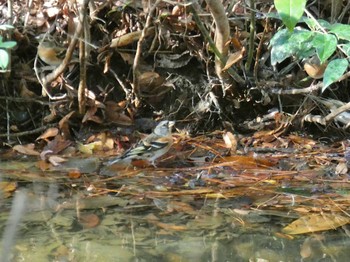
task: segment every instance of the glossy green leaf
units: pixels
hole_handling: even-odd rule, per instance
[[[337,39],[334,35],[330,34],[316,33],[313,39],[311,44],[315,47],[316,51],[321,63],[324,63],[335,51],[337,47]]]
[[[271,51],[271,61],[272,65],[276,65],[276,64],[281,62],[287,58],[295,55],[299,58],[309,57],[314,50],[311,39],[312,39],[315,33],[311,31],[303,29],[296,28],[292,33],[285,29],[281,30],[275,34],[275,36],[271,39],[270,44],[272,48]]]
[[[343,75],[347,68],[349,64],[349,63],[346,58],[345,60],[344,58],[342,59],[336,59],[331,61],[328,65],[325,71],[323,81],[323,85],[322,92],[329,86],[333,83],[335,82]]]
[[[311,30],[317,30],[319,29],[319,25],[325,29],[326,29],[330,28],[331,24],[330,23],[326,21],[321,19],[317,20],[317,22],[313,19],[303,16],[300,20],[300,22],[302,22],[306,23]]]
[[[7,51],[2,49],[0,49],[0,68],[4,69],[3,70],[7,69],[7,67],[9,63],[9,55]]]
[[[0,48],[3,48],[10,49],[14,48],[17,44],[15,41],[8,41],[4,42],[0,42]]]
[[[277,10],[283,22],[290,31],[292,31],[297,23],[298,23],[303,14],[305,8],[306,2],[306,0],[275,0],[274,2]]]
[[[342,39],[350,41],[350,25],[336,23],[336,24],[331,25],[330,30],[330,32],[335,34],[339,39]]]
[[[341,45],[342,50],[343,50],[346,55],[346,56],[350,57],[350,43],[345,44]]]
[[[271,53],[271,61],[272,65],[276,65],[276,64],[281,62],[292,55],[293,55],[291,48],[289,48],[288,44],[288,40],[291,34],[288,30],[284,29],[283,29],[279,31],[273,36],[273,37],[270,42],[271,48],[272,46]]]

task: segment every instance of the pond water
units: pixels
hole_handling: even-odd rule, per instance
[[[0,163],[0,176],[3,184],[15,181],[14,190],[3,187],[0,202],[0,230],[1,238],[0,253],[1,261],[206,261],[347,261],[350,254],[349,227],[345,225],[337,229],[298,235],[287,235],[282,233],[283,228],[300,216],[296,213],[287,211],[285,207],[279,209],[271,207],[280,205],[282,201],[277,201],[278,194],[269,192],[269,187],[237,186],[230,188],[230,197],[227,188],[211,187],[211,183],[221,175],[203,175],[203,181],[194,175],[195,171],[182,169],[155,169],[151,168],[140,170],[120,168],[103,171],[99,170],[98,159],[76,159],[60,167],[44,171],[38,169],[33,161]],[[82,175],[77,178],[69,175],[73,167],[78,167]],[[301,195],[297,195],[292,197],[298,204],[310,198]],[[274,202],[266,208],[267,201]]]

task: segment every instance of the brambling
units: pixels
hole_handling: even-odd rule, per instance
[[[172,126],[174,126],[175,122],[166,120],[160,122],[155,128],[152,133],[137,143],[134,147],[129,149],[121,156],[110,160],[105,164],[109,166],[119,162],[130,162],[135,159],[146,160],[152,164],[155,168],[155,160],[167,153],[173,143],[171,131]]]
[[[65,48],[58,47],[55,43],[51,42],[47,42],[43,41],[38,46],[38,55],[42,61],[51,66],[59,66],[62,62],[65,56],[66,50]]]

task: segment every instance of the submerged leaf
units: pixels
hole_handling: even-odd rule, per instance
[[[350,223],[350,218],[339,215],[331,214],[312,214],[301,217],[282,229],[283,233],[290,234],[300,234],[314,232],[327,230],[334,229],[338,227]]]

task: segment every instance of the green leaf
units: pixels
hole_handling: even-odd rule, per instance
[[[14,29],[14,26],[5,24],[4,25],[0,25],[0,30],[5,30]]]
[[[9,63],[9,54],[6,50],[0,49],[0,68],[4,69],[3,70],[7,69],[7,67]]]
[[[4,42],[0,42],[0,48],[3,48],[10,49],[14,48],[17,44],[15,41],[8,41]]]
[[[316,33],[312,41],[312,45],[315,47],[316,51],[322,65],[333,53],[334,53],[337,47],[337,39],[334,35],[330,34]]]
[[[330,32],[336,34],[336,36],[340,39],[342,39],[350,41],[350,25],[348,25],[336,23],[336,24],[331,25],[330,30]]]
[[[273,36],[273,37],[270,42],[271,47],[272,45],[271,54],[271,64],[274,65],[281,62],[287,58],[293,55],[293,52],[289,49],[291,48],[285,48],[287,45],[288,40],[291,34],[288,30],[284,29],[283,29],[279,31]]]
[[[297,23],[298,23],[303,14],[305,8],[306,2],[306,0],[275,0],[274,2],[277,10],[282,19],[283,22],[290,31],[292,31]]]
[[[350,57],[350,43],[345,44],[341,45],[341,47],[344,52],[346,56]]]
[[[314,48],[312,45],[312,41],[309,40],[313,38],[315,33],[311,31],[303,29],[297,28],[292,33],[285,29],[281,30],[274,35],[270,42],[271,48],[272,46],[271,53],[271,61],[272,65],[276,65],[276,64],[281,62],[287,58],[295,55],[299,58],[303,58],[308,57],[314,52]]]
[[[324,28],[327,29],[331,26],[329,22],[326,21],[321,19],[317,20],[318,24],[317,24],[315,20],[307,17],[303,16],[300,21],[306,23],[311,30],[315,30],[319,29],[319,25]]]
[[[312,44],[312,40],[315,34],[315,32],[303,29],[300,29],[296,28],[291,36],[289,40],[289,44],[295,51],[295,55],[299,58],[304,58],[309,57],[313,52],[314,54],[314,47]]]
[[[333,83],[335,82],[343,75],[349,64],[348,60],[344,58],[342,59],[336,59],[331,61],[328,65],[326,69],[324,74],[323,83],[322,92],[329,86]]]

